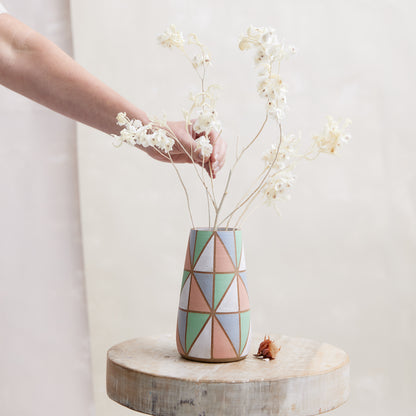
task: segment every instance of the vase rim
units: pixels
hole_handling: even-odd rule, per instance
[[[241,231],[241,229],[240,228],[230,227],[218,227],[216,231],[226,232]],[[207,231],[214,232],[214,228],[212,227],[195,227],[190,229],[192,230],[190,231]]]

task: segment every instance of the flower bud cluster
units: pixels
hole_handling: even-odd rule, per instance
[[[296,53],[295,47],[291,46],[287,46],[277,38],[272,28],[256,27],[250,25],[246,33],[241,39],[238,47],[242,50],[255,49],[255,62],[259,69],[259,80],[257,88],[259,95],[266,100],[266,108],[269,115],[280,123],[284,118],[288,110],[286,93],[287,89],[279,74],[273,71],[273,67],[276,62],[280,67],[280,62],[291,55]]]
[[[319,153],[324,153],[335,154],[342,144],[346,143],[351,140],[351,135],[348,133],[346,131],[351,124],[351,120],[346,119],[342,127],[340,127],[337,121],[330,116],[328,116],[327,123],[322,134],[313,136],[313,139]]]
[[[168,154],[173,148],[175,141],[174,139],[168,136],[167,131],[151,124],[143,125],[141,121],[134,119],[130,120],[126,115],[126,113],[119,113],[117,116],[117,125],[124,127],[120,132],[120,136],[113,135],[114,138],[113,145],[117,147],[121,146],[122,143],[126,143],[132,145],[132,146],[139,145],[143,147],[154,147]]]

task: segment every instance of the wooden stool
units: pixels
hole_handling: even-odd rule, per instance
[[[222,364],[199,363],[185,360],[177,352],[174,336],[162,336],[141,338],[123,342],[113,347],[108,352],[107,365],[107,394],[113,400],[131,409],[152,415],[167,416],[242,416],[279,415],[283,416],[306,415],[315,415],[332,410],[345,402],[349,393],[349,358],[345,352],[331,345],[306,339],[283,336],[271,337],[281,349],[275,360],[267,361],[261,360],[253,356],[264,337],[252,337],[251,354],[244,360],[238,362]]]

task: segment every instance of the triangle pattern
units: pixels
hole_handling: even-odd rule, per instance
[[[239,351],[240,344],[240,340],[239,313],[233,314],[217,314],[216,317],[230,339],[235,349],[235,351]]]
[[[187,312],[180,310],[178,312],[178,320],[177,331],[179,339],[182,349],[184,349],[185,344],[186,324],[187,316]]]
[[[242,248],[242,243],[241,230],[235,230],[235,235],[236,253],[236,260],[237,264],[240,264],[240,260]]]
[[[197,261],[207,242],[210,238],[212,236],[212,232],[209,231],[199,230],[197,231],[196,232],[196,236],[194,252],[193,259],[193,265]]]
[[[190,283],[191,279],[187,279],[182,289],[179,302],[179,307],[183,309],[188,309],[188,304],[190,288]]]
[[[184,352],[180,339],[179,332],[177,329],[176,338],[176,343],[178,351],[181,355],[185,355],[185,352]]]
[[[228,252],[232,261],[233,261],[235,267],[237,267],[236,249],[235,244],[235,239],[234,232],[226,231],[218,231],[217,233],[218,235]]]
[[[194,274],[199,286],[203,293],[210,307],[212,308],[213,296],[213,274],[207,274],[199,273],[195,272]]]
[[[250,327],[250,311],[246,311],[248,312],[242,312],[240,315],[240,328],[241,336],[240,353],[240,355],[245,346],[247,341]]]
[[[207,313],[200,313],[188,312],[187,326],[186,333],[186,351],[188,352],[193,343],[199,334],[204,325],[211,315]]]
[[[231,312],[239,312],[238,292],[237,279],[234,279],[233,281],[226,292],[218,307],[216,312],[218,313]]]
[[[214,238],[211,238],[204,248],[203,249],[202,253],[200,253],[200,256],[194,268],[195,271],[206,272],[213,272],[214,264]]]
[[[238,276],[238,284],[239,304],[239,309],[243,311],[244,311],[250,308],[249,299],[247,291],[245,286],[240,276]]]
[[[195,341],[193,345],[188,354],[191,357],[207,359],[211,359],[211,346],[212,322],[210,318],[204,327],[202,331]]]
[[[233,358],[237,355],[225,332],[216,318],[214,318],[213,331],[213,354],[212,358],[215,359]]]
[[[218,305],[224,294],[227,290],[230,284],[234,277],[234,273],[229,273],[225,274],[215,274],[215,281],[214,285],[215,289],[214,294],[214,307],[215,309]]]
[[[224,244],[218,236],[216,236],[215,249],[215,271],[223,273],[228,272],[234,272],[235,268],[234,264]]]
[[[246,269],[246,263],[245,258],[244,247],[242,250],[241,257],[240,261],[239,270],[245,271]]]
[[[245,271],[243,272],[239,272],[239,276],[240,276],[246,288],[246,290],[248,290],[247,281],[247,276]]]
[[[194,276],[191,276],[191,282],[188,309],[197,312],[210,312],[210,308]]]
[[[194,253],[195,247],[195,243],[197,232],[196,230],[192,230],[190,231],[189,242],[189,250],[190,258],[192,261],[193,264]]]
[[[251,336],[251,323],[250,326],[248,338],[246,344],[242,353],[241,354],[242,357],[248,355],[249,350],[250,346]]]
[[[184,267],[185,270],[191,270],[192,266],[191,267],[190,255],[190,251],[189,253],[190,248],[189,247],[189,243],[186,251],[186,255]]]
[[[190,272],[185,270],[183,273],[182,283],[181,285],[181,289],[182,289],[190,273]]]

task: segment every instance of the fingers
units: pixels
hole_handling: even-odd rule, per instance
[[[210,131],[209,138],[213,146],[213,150],[210,159],[211,164],[213,173],[215,178],[216,175],[223,166],[225,162],[226,150],[227,146],[225,142],[222,138],[216,131]]]

